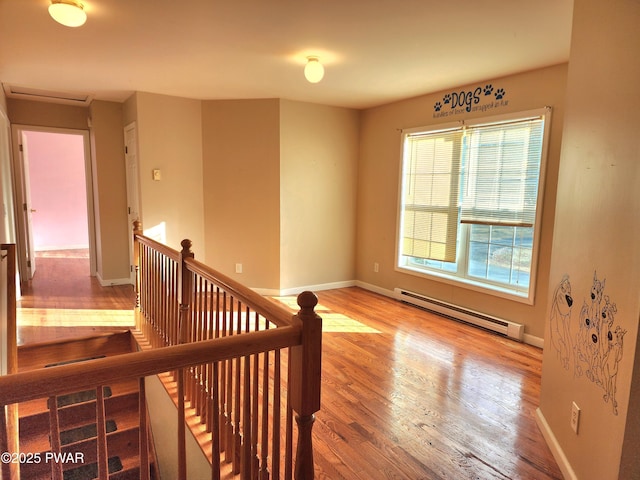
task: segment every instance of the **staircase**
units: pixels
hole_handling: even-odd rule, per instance
[[[26,454],[20,466],[20,475],[23,480],[51,479],[51,464],[55,462],[62,463],[64,480],[80,480],[98,478],[97,451],[96,390],[89,390],[60,396],[56,398],[61,450],[59,457],[51,453],[49,399],[39,399],[18,404],[20,452]],[[139,386],[137,381],[131,380],[103,387],[104,407],[106,415],[107,449],[110,480],[140,479],[138,450],[139,438]],[[130,333],[126,332],[18,347],[18,372],[84,361],[136,351],[135,343]],[[158,478],[152,451],[150,452],[151,478]]]

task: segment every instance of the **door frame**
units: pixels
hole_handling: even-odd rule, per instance
[[[125,151],[125,167],[127,198],[127,217],[130,231],[128,245],[129,243],[130,275],[130,282],[135,285],[134,247],[132,230],[134,220],[141,221],[140,183],[139,166],[139,157],[137,124],[134,120],[123,128]],[[130,163],[135,167],[132,169],[128,168]],[[129,139],[133,141],[133,145],[130,144]]]
[[[20,146],[22,142],[22,132],[29,131],[63,134],[81,135],[83,139],[84,165],[89,245],[90,271],[90,276],[96,276],[97,269],[96,252],[96,238],[93,181],[93,174],[91,156],[90,135],[88,130],[53,127],[48,127],[19,124],[11,124],[13,174],[14,178],[15,212],[17,236],[17,246],[18,266],[22,281],[29,280],[27,261],[29,257],[28,246],[34,240],[29,238],[26,215],[30,206],[26,206],[25,191],[27,187],[25,180],[24,163]]]

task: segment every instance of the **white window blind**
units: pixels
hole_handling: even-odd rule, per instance
[[[402,255],[450,262],[455,260],[459,213],[460,164],[463,130],[455,130],[405,135],[401,224],[401,249]]]
[[[460,219],[461,223],[531,227],[535,224],[538,186],[544,129],[544,119],[540,117],[512,122],[467,127],[465,137],[464,181]]]

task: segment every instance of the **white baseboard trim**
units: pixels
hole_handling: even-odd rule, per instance
[[[131,284],[131,279],[127,277],[128,278],[112,279],[104,279],[98,274],[96,274],[96,277],[101,286],[105,287],[119,285]]]
[[[278,290],[274,289],[269,289],[253,288],[254,291],[264,296],[281,296],[296,295],[305,291],[310,291],[314,292],[318,291],[343,288],[355,286],[356,281],[350,280],[352,281],[345,281],[322,284],[310,285],[290,288]]]
[[[543,349],[544,347],[544,339],[539,337],[528,334],[525,333],[523,337],[523,342],[530,345]]]
[[[355,286],[362,288],[366,290],[386,296],[391,298],[396,299],[395,294],[393,290],[389,290],[375,285],[360,281],[356,281]]]
[[[80,244],[78,245],[65,245],[43,246],[37,246],[35,249],[36,252],[44,251],[53,251],[76,250],[89,250],[89,244]]]
[[[541,408],[537,408],[535,418],[537,424],[561,471],[565,480],[578,480],[578,478],[570,464],[555,436],[540,409]]]

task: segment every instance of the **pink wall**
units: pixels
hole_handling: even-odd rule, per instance
[[[53,133],[29,131],[24,133],[25,147],[28,156],[31,198],[31,208],[37,210],[32,216],[33,231],[35,250],[81,248],[88,248],[88,226],[83,139],[82,135]]]

